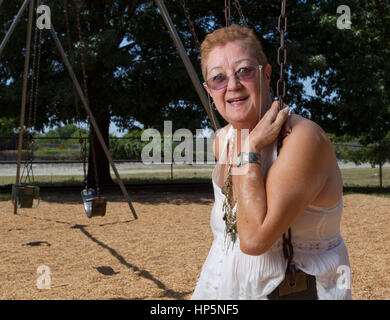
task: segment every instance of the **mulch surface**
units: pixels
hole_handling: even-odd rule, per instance
[[[56,199],[41,202],[38,209],[19,209],[18,214],[14,215],[11,201],[0,202],[1,223],[0,228],[0,299],[190,299],[202,266],[212,242],[212,234],[209,223],[213,200],[212,194],[162,194],[134,195],[131,200],[140,219],[134,219],[127,203],[119,198],[108,202],[106,216],[88,219],[78,199],[61,202]],[[390,198],[353,194],[344,196],[344,209],[341,232],[349,251],[352,270],[352,293],[354,299],[390,299],[390,289],[389,247],[390,241]],[[37,288],[44,283],[41,279],[50,272],[50,290]],[[38,274],[37,268],[44,265],[43,273]]]

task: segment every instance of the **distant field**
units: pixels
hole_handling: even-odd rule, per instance
[[[179,169],[174,169],[171,173],[171,169],[142,169],[130,168],[123,170],[125,172],[120,172],[120,176],[124,183],[151,183],[155,182],[176,180],[211,179],[212,168],[192,168],[182,167]],[[84,179],[83,175],[43,175],[35,176],[34,180],[36,183],[51,184],[57,184],[71,185],[81,183]],[[0,185],[15,184],[15,176],[2,176],[0,179]],[[111,174],[114,181],[116,180],[115,174]]]
[[[179,168],[174,169],[172,174],[169,167],[161,168],[142,169],[136,168],[127,168],[120,173],[121,178],[125,184],[152,183],[189,182],[203,182],[211,180],[212,167],[208,166],[200,167],[182,166]],[[390,167],[384,167],[382,174],[383,187],[387,190],[379,190],[374,192],[371,190],[368,192],[361,189],[357,191],[352,187],[365,187],[374,188],[379,187],[379,168],[347,168],[341,169],[346,193],[368,193],[390,197],[388,190],[390,186]],[[83,181],[83,175],[41,175],[35,177],[35,184],[40,186],[61,185],[82,185]],[[0,176],[0,186],[5,185],[9,185],[15,183],[15,176]],[[0,194],[0,200],[7,200],[11,196],[8,194]],[[115,175],[112,175],[113,180],[116,180]]]
[[[125,183],[150,183],[162,181],[179,180],[187,180],[200,179],[204,180],[211,179],[212,167],[198,167],[185,166],[178,168],[174,168],[172,172],[169,168],[149,169],[128,168],[119,173]],[[341,170],[343,178],[344,186],[368,186],[375,187],[379,186],[379,168],[346,168]],[[82,183],[83,179],[82,175],[75,174],[71,175],[43,175],[35,176],[35,182],[45,184],[59,184],[70,185]],[[390,186],[390,167],[384,167],[382,173],[383,187]],[[0,185],[14,184],[15,180],[15,176],[0,176]],[[115,181],[115,174],[111,176]]]
[[[343,180],[345,186],[375,186],[375,187],[379,186],[379,168],[344,168],[346,169],[341,169]],[[383,167],[382,170],[382,180],[383,186],[390,186],[390,167]]]

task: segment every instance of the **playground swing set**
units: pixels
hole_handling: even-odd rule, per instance
[[[33,14],[35,0],[25,0],[0,46],[0,56],[15,27],[28,4],[30,4],[28,25],[21,111],[20,127],[18,147],[18,160],[16,182],[12,188],[12,196],[14,203],[14,213],[17,214],[17,208],[36,208],[39,203],[39,187],[33,185],[33,173],[32,169],[33,153],[33,134],[29,146],[29,155],[22,174],[23,182],[20,176],[21,153],[23,137],[24,120],[31,41]],[[272,300],[295,299],[306,299],[317,300],[315,277],[307,274],[297,268],[293,261],[293,248],[291,240],[291,228],[288,228],[287,235],[283,233],[283,253],[287,261],[284,281],[268,296]],[[89,106],[84,59],[83,53],[81,54],[84,88],[83,92],[75,76],[71,63],[68,59],[58,38],[53,25],[51,25],[50,31],[73,83],[73,89],[78,95],[87,113],[91,129],[95,132],[108,160],[111,165],[123,194],[127,201],[135,219],[138,218],[125,187],[121,179],[97,125]],[[171,35],[194,86],[215,130],[219,130],[220,126],[203,88],[175,28],[164,4],[163,0],[155,0],[168,30]],[[89,218],[96,216],[104,216],[106,209],[106,199],[100,195],[100,189],[98,183],[94,148],[92,138],[91,142],[92,154],[95,172],[96,191],[87,185],[85,165],[86,161],[86,150],[85,143],[80,136],[79,142],[82,146],[85,182],[85,188],[81,193],[86,213]],[[280,45],[277,52],[277,62],[280,68],[280,76],[276,85],[279,110],[283,109],[283,103],[286,93],[286,83],[283,78],[284,68],[286,64],[287,53],[284,43],[284,36],[287,31],[286,0],[281,0],[281,13],[278,20],[278,30],[280,37]],[[32,84],[34,88],[34,69],[36,73],[34,114],[33,128],[35,123],[39,74],[39,59],[41,40],[41,29],[39,33],[39,40],[37,45],[38,32],[36,28],[34,43],[34,54]],[[199,49],[200,45],[186,5],[185,0],[180,0],[196,45]],[[225,0],[225,14],[226,26],[230,25],[230,0]],[[76,0],[77,20],[80,44],[82,42],[81,29],[78,0]],[[243,24],[247,26],[238,0],[234,0],[235,5]],[[278,155],[283,137],[279,133],[277,148]],[[32,105],[32,92],[30,98],[29,126],[30,125]],[[71,42],[68,36],[69,55],[71,58]],[[75,99],[78,122],[79,116],[76,95]],[[69,27],[68,18],[66,13],[68,35],[69,35]],[[67,10],[67,0],[64,0],[65,7]],[[41,3],[41,0],[37,0],[37,4]],[[0,0],[1,5],[4,0]]]
[[[20,174],[24,126],[25,111],[26,107],[27,87],[30,59],[33,17],[35,4],[35,0],[25,0],[18,12],[4,38],[0,45],[0,56],[3,51],[8,41],[28,4],[29,4],[29,13],[27,33],[25,63],[24,67],[22,99],[19,136],[18,145],[18,152],[16,182],[12,187],[12,199],[14,203],[14,214],[16,214],[18,208],[37,208],[40,200],[40,188],[34,185],[33,164],[34,138],[33,134],[28,133],[28,156],[21,176]],[[75,76],[73,69],[65,53],[52,24],[50,27],[51,34],[59,51],[64,64],[73,82],[74,89],[77,93],[88,116],[90,126],[95,132],[106,156],[109,161],[117,179],[118,183],[135,219],[138,218],[127,191],[121,179],[107,147],[100,132],[90,108],[88,100]],[[100,193],[100,189],[97,177],[97,171],[93,139],[91,139],[91,145],[95,174],[96,191],[86,184],[81,193],[86,213],[89,218],[97,216],[104,216],[106,211],[106,199]],[[35,95],[34,114],[34,124],[30,127],[35,129],[35,123],[37,107],[37,97],[39,82],[39,65],[42,30],[38,30],[37,25],[35,29],[34,48],[34,56],[31,80],[32,85],[31,90],[28,129],[30,126],[33,90]],[[83,67],[84,87],[87,93],[85,67]],[[41,0],[37,0],[37,8],[41,4]],[[84,172],[85,180],[86,181],[86,172]],[[81,32],[79,32],[80,37],[81,39]]]
[[[37,208],[40,201],[40,187],[34,184],[33,164],[34,144],[34,138],[33,129],[35,129],[37,108],[38,104],[37,99],[39,84],[39,71],[42,36],[42,30],[35,26],[33,61],[31,73],[31,82],[29,112],[27,129],[31,129],[27,136],[27,142],[28,154],[21,175],[22,150],[26,105],[28,76],[29,72],[33,18],[35,0],[24,0],[24,1],[0,45],[0,56],[27,6],[29,5],[29,13],[27,31],[26,50],[23,79],[20,125],[18,144],[18,152],[16,182],[12,186],[12,199],[14,203],[14,214],[17,214],[17,208]],[[71,51],[71,46],[67,5],[67,0],[64,0],[66,22],[67,26],[68,46],[68,58],[63,48],[52,23],[50,27],[50,31],[65,66],[73,83],[74,96],[78,123],[80,122],[77,94],[87,114],[90,126],[90,130],[94,130],[108,160],[116,176],[118,183],[135,219],[138,218],[127,191],[121,179],[97,125],[89,105],[84,56],[84,49],[80,19],[79,2],[75,0],[76,10],[76,18],[81,48],[81,61],[84,89],[83,91],[74,73]],[[84,189],[80,192],[86,214],[89,218],[97,216],[104,216],[106,212],[106,206],[107,200],[101,195],[97,172],[94,139],[90,139],[90,143],[96,190],[88,186],[86,168],[86,142],[80,137],[79,141],[81,148],[84,172]],[[172,37],[204,107],[215,129],[221,128],[212,109],[208,104],[205,92],[190,61],[162,0],[155,0],[157,5]],[[40,0],[36,0],[37,7],[44,3]],[[33,112],[33,124],[30,123]],[[1,5],[4,0],[0,0]]]
[[[14,204],[14,213],[17,214],[17,208],[37,208],[40,200],[40,188],[34,184],[33,164],[34,142],[34,134],[28,135],[28,156],[23,169],[22,175],[20,175],[24,125],[31,46],[33,15],[36,0],[24,0],[14,20],[0,45],[0,56],[28,4],[29,4],[29,14],[27,31],[25,64],[24,68],[19,137],[16,182],[12,187],[12,197]],[[77,25],[79,38],[81,45],[81,61],[84,89],[82,90],[73,70],[67,0],[64,0],[65,14],[68,42],[68,56],[66,55],[52,23],[50,27],[50,32],[72,81],[74,93],[74,98],[78,123],[80,123],[79,109],[77,96],[79,97],[86,112],[90,126],[90,130],[94,130],[105,154],[115,174],[118,183],[135,219],[138,218],[127,191],[122,181],[94,118],[89,103],[86,71],[85,69],[84,44],[81,30],[79,1],[75,0]],[[219,129],[220,125],[203,87],[188,56],[181,40],[174,26],[163,0],[154,0],[157,6],[189,75],[204,108],[215,130]],[[88,186],[86,168],[86,142],[81,136],[79,142],[81,146],[81,150],[84,172],[84,188],[81,192],[81,196],[87,217],[105,216],[107,200],[101,195],[97,172],[94,139],[90,139],[90,143],[96,190]],[[39,85],[39,70],[42,33],[42,29],[38,30],[37,25],[35,29],[34,42],[33,65],[31,75],[31,83],[28,128],[35,128],[37,108],[37,97]],[[283,78],[283,66],[286,62],[286,52],[283,41],[283,30],[281,30],[281,17],[279,17],[278,27],[281,34],[281,46],[278,51],[278,62],[281,67],[281,73],[277,85],[277,95],[279,99],[281,108],[286,90]],[[198,50],[200,46],[185,0],[180,0],[186,18],[195,43]],[[230,25],[230,0],[225,0],[225,12],[226,26]],[[239,1],[233,0],[243,25],[247,26]],[[284,62],[280,62],[280,53],[283,49]],[[283,94],[279,93],[279,85],[283,85]],[[34,104],[33,122],[31,126],[32,110]],[[42,4],[41,0],[36,1],[37,7]],[[284,15],[284,28],[286,29],[287,23]]]

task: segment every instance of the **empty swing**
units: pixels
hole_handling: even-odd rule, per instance
[[[96,190],[88,186],[88,179],[86,166],[87,162],[87,144],[84,138],[81,137],[81,131],[79,136],[80,151],[83,164],[84,178],[84,188],[81,192],[81,196],[86,214],[88,218],[99,216],[105,216],[107,200],[101,195],[97,170],[95,146],[95,142],[92,136],[92,126],[89,120],[90,126],[90,133],[89,137],[90,143],[89,143],[91,152]],[[80,47],[81,66],[83,78],[84,91],[85,97],[89,105],[89,100],[87,82],[84,53],[84,44],[81,27],[79,1],[75,0],[76,8],[76,17]],[[64,1],[65,11],[65,17],[67,30],[68,44],[68,52],[71,62],[72,60],[71,44],[68,14],[67,1]],[[78,123],[80,124],[80,117],[79,113],[78,100],[74,93],[77,118]]]
[[[34,184],[33,163],[33,156],[34,144],[33,139],[28,143],[29,147],[29,156],[25,163],[21,177],[21,184],[12,184],[12,198],[17,204],[17,208],[37,208],[40,202],[40,188]]]
[[[13,184],[11,197],[16,203],[18,208],[32,208],[34,209],[38,207],[40,202],[40,190],[39,186],[34,185],[34,178],[33,167],[34,151],[35,147],[34,142],[34,133],[36,126],[36,118],[38,102],[39,74],[40,66],[41,47],[42,37],[42,30],[38,31],[38,27],[35,27],[34,41],[33,64],[31,74],[31,82],[28,121],[27,128],[31,128],[32,133],[27,133],[27,146],[28,154],[23,169],[19,184]],[[33,116],[33,122],[31,126],[31,119]],[[34,105],[34,111],[33,108],[33,103]]]
[[[92,158],[94,169],[94,174],[96,187],[96,191],[88,186],[88,180],[86,166],[87,162],[86,159],[87,159],[86,155],[87,151],[86,142],[81,138],[79,139],[81,146],[81,151],[83,159],[84,181],[85,188],[81,191],[81,195],[85,211],[89,219],[90,218],[100,216],[105,216],[106,210],[106,205],[107,201],[100,193],[100,189],[97,170],[94,144],[93,139],[90,134],[90,145],[92,154]]]

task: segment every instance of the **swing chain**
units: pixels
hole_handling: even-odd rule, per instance
[[[85,63],[85,58],[84,53],[85,47],[85,43],[82,36],[82,30],[80,18],[80,10],[79,1],[77,0],[75,1],[76,7],[76,16],[78,32],[79,36],[80,48],[81,64],[83,77],[84,91],[86,100],[89,106],[89,99],[87,83],[87,77]],[[92,160],[95,180],[96,188],[96,193],[99,198],[100,196],[100,187],[98,177],[96,159],[95,147],[94,134],[93,136],[94,131],[92,127],[90,121],[90,145],[92,156]]]
[[[225,17],[226,27],[230,26],[231,24],[231,1],[229,0],[225,0]],[[234,0],[234,4],[239,14],[241,20],[243,24],[247,29],[248,27],[248,26],[244,15],[240,4],[239,0]]]
[[[284,40],[285,33],[287,32],[287,18],[285,14],[286,4],[286,0],[281,0],[281,13],[278,19],[278,31],[280,35],[280,45],[277,52],[277,61],[280,68],[280,77],[277,82],[277,95],[279,102],[279,109],[283,108],[283,102],[285,98],[286,92],[286,82],[283,77],[284,69],[287,59],[287,51],[285,47]],[[283,51],[283,60],[282,62],[281,55]],[[282,92],[279,90],[282,89]],[[284,25],[284,27],[281,26]]]
[[[38,93],[39,87],[40,67],[41,58],[42,38],[42,29],[40,29],[39,32],[38,46],[37,61],[37,65],[35,86],[35,90],[34,95],[35,93],[34,110],[33,123],[34,131],[36,128],[36,119],[38,104]],[[42,0],[38,0],[37,3],[37,7],[38,7],[42,4]]]
[[[185,16],[188,22],[189,27],[196,45],[197,49],[200,50],[201,45],[198,39],[193,22],[192,22],[185,0],[180,0],[182,7],[183,7]]]
[[[96,193],[99,198],[100,196],[100,187],[98,177],[96,160],[95,145],[94,135],[95,136],[97,135],[95,134],[91,134],[95,132],[93,128],[91,126],[90,133],[90,143],[91,147],[93,164],[94,168],[94,174],[96,185]]]
[[[80,118],[79,103],[74,84],[73,85],[73,90],[74,102],[76,110],[76,118],[79,130],[80,157],[81,162],[82,160],[83,166],[84,179],[83,183],[86,189],[88,189],[87,168],[86,169],[87,154],[87,150],[86,141],[83,139],[80,128],[81,128],[81,122]],[[70,27],[68,9],[68,1],[64,0],[66,31],[67,35],[68,53],[69,58],[72,68],[74,68],[74,63],[72,51],[72,40],[71,38]]]
[[[31,128],[31,136],[28,131],[27,138],[27,147],[29,151],[22,174],[22,181],[24,177],[24,183],[30,183],[34,182],[33,168],[32,164],[34,155],[34,132],[36,129],[36,119],[38,104],[39,75],[40,69],[41,46],[42,42],[42,30],[38,30],[36,25],[34,35],[34,42],[33,63],[31,73],[31,83],[29,105],[29,113],[28,117],[27,128]],[[41,4],[40,0],[37,1],[37,7]],[[33,116],[33,122],[31,125],[31,119]],[[25,170],[26,172],[26,177],[24,174]]]
[[[72,68],[74,68],[74,64],[72,52],[72,42],[70,32],[70,28],[68,12],[68,4],[67,0],[64,0],[65,13],[66,31],[67,35],[68,53],[69,58]],[[79,105],[75,87],[73,83],[73,89],[74,101],[76,109],[76,112],[77,122],[80,127],[80,120]],[[81,137],[81,132],[80,134],[80,139]]]
[[[81,152],[81,154],[83,165],[84,183],[85,189],[88,189],[88,185],[87,170],[87,144],[84,140],[80,150]]]
[[[231,4],[230,0],[225,0],[225,19],[226,27],[230,26],[231,22],[230,8]]]
[[[234,0],[234,3],[237,10],[240,16],[241,20],[244,25],[244,26],[248,28],[248,27],[244,14],[243,14],[241,6],[239,0]]]

